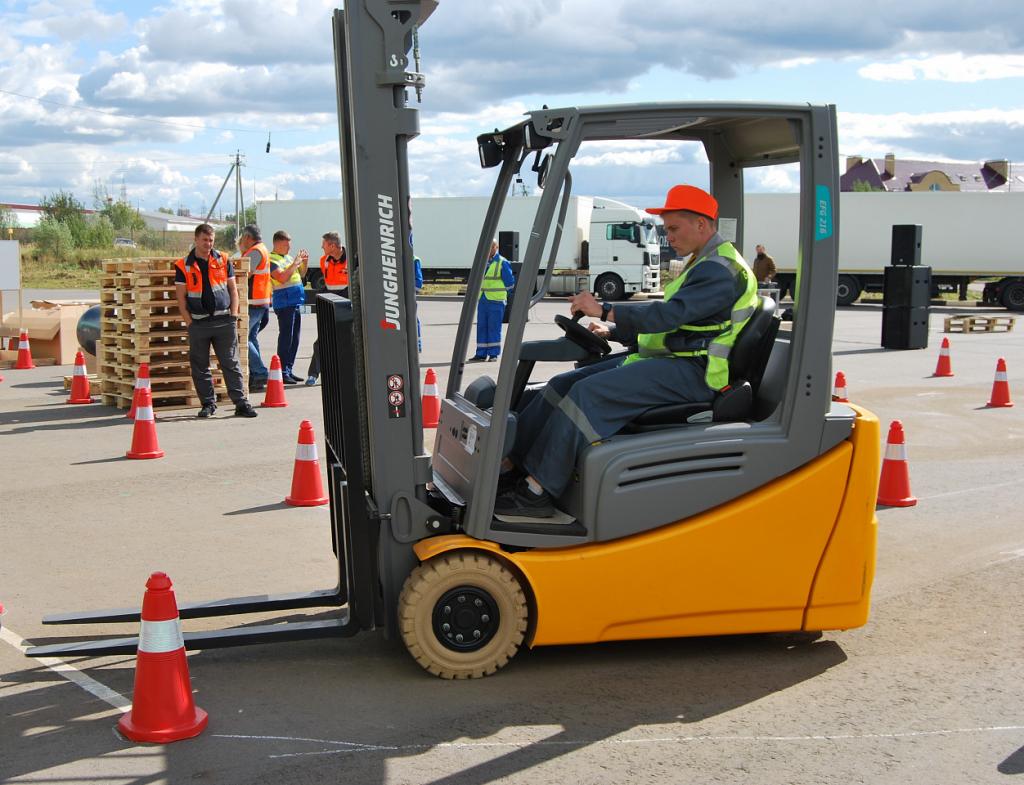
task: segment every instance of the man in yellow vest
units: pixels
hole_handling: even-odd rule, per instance
[[[269,253],[262,239],[258,225],[252,224],[244,228],[239,238],[238,244],[242,257],[248,259],[249,275],[248,330],[249,392],[253,393],[265,390],[269,372],[261,357],[258,336],[259,332],[266,326],[271,300],[271,287]]]
[[[302,248],[294,259],[290,256],[291,237],[285,230],[277,230],[273,236],[273,250],[270,255],[272,291],[272,303],[278,322],[279,330],[277,353],[282,366],[282,374],[284,385],[297,384],[303,380],[294,373],[293,368],[299,344],[301,324],[301,308],[305,303],[305,291],[303,281],[308,262],[308,252]]]
[[[489,259],[486,268],[477,310],[477,345],[475,354],[468,362],[496,361],[500,354],[501,346],[501,331],[508,292],[515,286],[515,279],[510,263],[498,253],[498,241],[494,239],[491,245]]]
[[[757,302],[756,279],[736,249],[717,232],[718,203],[710,194],[695,186],[679,185],[669,190],[664,207],[648,209],[648,213],[662,216],[669,243],[682,256],[693,256],[683,274],[666,286],[662,302],[601,304],[587,291],[570,298],[570,311],[598,318],[607,325],[590,323],[591,332],[638,348],[630,356],[610,359],[555,376],[518,414],[516,442],[509,459],[503,462],[505,492],[496,499],[495,515],[549,518],[555,514],[555,500],[566,490],[580,453],[587,445],[609,438],[644,411],[658,406],[687,402],[710,402],[729,382],[728,353],[738,334],[753,313]],[[517,479],[515,469],[524,474]]]

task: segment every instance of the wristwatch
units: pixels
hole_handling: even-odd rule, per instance
[[[607,302],[602,302],[601,315],[600,317],[601,321],[608,321],[608,316],[613,309],[613,305]]]

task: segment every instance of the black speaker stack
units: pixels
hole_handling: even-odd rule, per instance
[[[509,261],[514,262],[519,261],[519,231],[499,231],[498,236],[499,254]]]
[[[931,294],[931,267],[920,265],[921,255],[922,225],[892,225],[891,264],[884,271],[884,290],[881,344],[886,349],[914,349],[927,348],[930,298]]]

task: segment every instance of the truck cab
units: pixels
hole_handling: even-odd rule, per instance
[[[610,301],[622,300],[637,292],[657,292],[660,287],[660,250],[653,217],[627,204],[595,196],[591,221],[588,263],[590,286],[599,298]]]

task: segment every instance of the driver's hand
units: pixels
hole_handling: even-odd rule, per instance
[[[604,339],[609,340],[612,331],[604,324],[599,322],[593,322],[593,321],[588,324],[589,331]]]
[[[574,317],[578,312],[588,316],[597,317],[601,316],[602,308],[600,302],[596,299],[592,293],[588,291],[583,291],[569,298],[570,302],[570,312]]]

